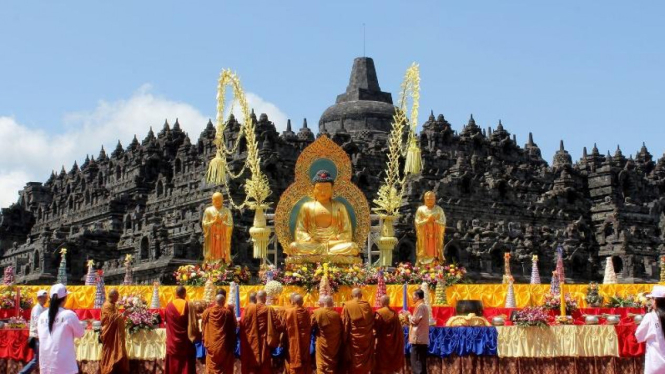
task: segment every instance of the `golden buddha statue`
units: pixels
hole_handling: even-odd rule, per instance
[[[446,222],[446,218],[443,210],[440,206],[435,205],[436,199],[435,192],[429,191],[424,194],[424,204],[417,209],[415,219],[415,225],[417,237],[416,250],[417,263],[422,264],[428,264],[434,262],[435,260],[443,262],[445,259],[443,255],[443,251]]]
[[[203,253],[205,262],[212,262],[221,260],[225,263],[231,264],[231,253],[230,248],[233,226],[233,218],[229,209],[223,206],[223,195],[219,192],[215,192],[212,197],[212,206],[207,207],[204,212],[202,222],[202,226],[205,239]]]
[[[295,227],[294,240],[285,252],[290,255],[332,255],[357,256],[359,252],[358,246],[353,240],[353,230],[351,221],[345,205],[332,199],[334,180],[329,172],[325,170],[319,170],[313,180],[314,186],[313,191],[314,201],[306,202],[299,210]]]

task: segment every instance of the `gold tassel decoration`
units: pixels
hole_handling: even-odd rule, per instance
[[[226,160],[221,151],[217,149],[216,155],[210,162],[206,175],[206,181],[209,183],[213,183],[219,185],[223,185],[226,180],[226,166],[227,168]]]
[[[419,147],[414,138],[409,145],[407,152],[405,165],[404,170],[405,174],[417,174],[421,173],[422,169],[422,162],[421,151]]]

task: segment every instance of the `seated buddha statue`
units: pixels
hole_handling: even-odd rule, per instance
[[[313,191],[314,201],[304,203],[298,212],[293,241],[286,252],[290,255],[332,255],[355,256],[360,252],[358,246],[353,240],[353,232],[351,220],[344,204],[337,201],[332,200],[334,180],[329,172],[325,170],[319,170],[312,181],[314,185]]]

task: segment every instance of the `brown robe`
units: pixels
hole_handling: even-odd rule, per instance
[[[398,314],[388,307],[383,307],[376,311],[374,328],[376,333],[375,364],[373,373],[380,374],[391,374],[397,372],[401,372],[405,364],[404,345],[404,332]]]
[[[206,349],[206,373],[211,374],[216,374],[233,373],[234,362],[235,360],[234,353],[236,342],[236,318],[233,311],[226,307],[215,305],[205,310],[202,316],[203,336],[203,343]]]
[[[101,320],[102,328],[100,338],[102,345],[100,368],[101,374],[122,374],[129,373],[129,362],[125,344],[126,334],[124,317],[117,309],[115,305],[108,301],[103,304],[101,312]]]
[[[195,308],[193,304],[181,299],[175,299],[167,305],[165,312],[166,334],[166,346],[165,369],[165,374],[196,374],[196,352],[194,342],[201,337],[198,327]],[[179,308],[182,308],[182,314]]]
[[[310,352],[311,332],[311,316],[308,310],[300,306],[291,308],[285,310],[284,316],[282,322],[287,338],[287,343],[285,347],[287,354],[285,362],[285,373],[292,374],[308,374],[312,372],[312,365]]]
[[[312,327],[315,331],[316,337],[316,366],[318,374],[336,374],[340,373],[340,357],[339,353],[342,341],[342,322],[340,314],[332,308],[320,308],[315,310],[312,316]]]
[[[345,355],[344,360],[348,373],[353,374],[367,374],[373,369],[374,349],[374,337],[373,333],[374,317],[374,313],[370,305],[366,301],[360,300],[351,300],[344,305],[342,313],[342,317],[344,336]]]
[[[263,304],[251,304],[246,307],[240,326],[241,354],[241,366],[243,374],[270,374],[274,371],[272,369],[271,350],[279,346],[279,334],[281,329],[281,325],[279,319],[275,310],[270,307]]]

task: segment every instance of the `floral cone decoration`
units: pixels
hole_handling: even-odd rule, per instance
[[[273,305],[279,297],[283,290],[283,284],[276,280],[272,280],[267,282],[264,288],[267,296],[266,301],[266,305]]]
[[[532,259],[532,269],[531,273],[530,284],[540,284],[541,282],[538,267],[538,256],[533,254]]]
[[[324,274],[320,281],[319,288],[319,301],[321,301],[323,297],[328,296],[332,296],[332,289],[330,285],[329,279],[327,274]]]
[[[445,281],[442,276],[438,276],[437,279],[437,283],[435,289],[435,300],[434,305],[447,305],[446,286]]]
[[[204,301],[207,305],[211,305],[213,303],[215,296],[216,289],[215,288],[214,283],[210,277],[206,282],[205,284],[204,291],[204,298],[203,296]]]
[[[238,302],[239,302],[236,298],[236,287],[238,287],[238,285],[234,282],[230,282],[229,287],[229,295],[228,299],[227,304],[235,307]]]
[[[505,305],[505,308],[516,308],[515,292],[514,291],[513,281],[512,276],[508,284],[508,288]]]
[[[88,271],[86,275],[85,284],[87,286],[91,286],[96,284],[96,274],[94,270],[94,260],[91,259],[87,261]]]
[[[661,256],[660,259],[660,283],[665,283],[665,256]]]
[[[57,282],[66,285],[67,283],[66,260],[66,257],[67,249],[63,247],[60,251],[61,257],[61,261],[58,269]]]
[[[616,275],[611,257],[607,257],[606,260],[605,272],[604,275],[603,284],[616,284],[617,282],[617,277]]]
[[[560,284],[558,275],[556,271],[553,271],[551,283],[550,288],[550,292],[548,292],[552,295],[556,295],[560,294]]]
[[[153,285],[153,290],[150,307],[152,309],[160,309],[161,307],[159,295],[159,282],[154,282]]]
[[[509,283],[509,279],[513,278],[512,277],[510,266],[510,260],[511,256],[510,252],[506,252],[504,255],[504,267],[503,284],[507,284]]]
[[[429,323],[431,325],[436,325],[436,320],[433,315],[432,311],[430,298],[429,285],[427,282],[423,282],[420,287],[421,289],[424,293],[424,302],[428,309],[429,314],[430,318]]]
[[[131,254],[127,254],[125,258],[124,265],[125,263],[125,275],[123,283],[123,285],[129,285],[133,284],[133,271],[131,267],[131,265],[133,258]]]
[[[563,250],[562,246],[559,245],[557,248],[557,256],[556,269],[559,279],[559,283],[564,283],[565,279],[564,267],[563,258]]]
[[[105,295],[105,288],[103,276],[103,270],[98,270],[97,274],[96,287],[94,309],[101,309],[105,301],[106,296]]]
[[[14,267],[12,266],[8,266],[4,271],[3,284],[6,286],[11,286],[14,284],[15,278]]]
[[[379,269],[377,275],[377,289],[375,297],[375,301],[374,305],[377,309],[382,307],[381,303],[381,299],[385,294],[386,296],[386,287],[384,273],[383,274],[383,269]]]

